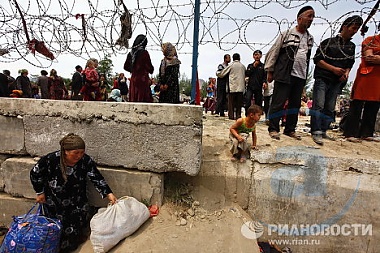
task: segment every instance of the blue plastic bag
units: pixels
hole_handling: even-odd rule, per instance
[[[0,248],[0,253],[19,253],[23,252],[32,253],[55,253],[59,251],[61,230],[62,226],[60,220],[46,217],[42,215],[42,205],[36,203],[28,212],[28,213],[22,216],[13,216],[13,221],[8,231]],[[39,207],[33,212],[32,212],[37,205]]]

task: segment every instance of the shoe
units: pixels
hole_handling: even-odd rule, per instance
[[[302,137],[298,134],[295,132],[292,132],[288,133],[283,133],[286,135],[297,140],[302,140]]]
[[[333,137],[328,135],[324,132],[323,134],[322,132],[322,138],[325,139],[333,141],[337,140]]]
[[[318,134],[313,134],[312,137],[313,141],[317,144],[319,145],[323,145],[323,139],[322,135]]]
[[[280,134],[278,132],[274,131],[270,132],[269,133],[270,137],[273,139],[280,140]]]

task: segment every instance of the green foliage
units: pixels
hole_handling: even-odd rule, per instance
[[[103,74],[105,74],[106,79],[108,80],[112,80],[113,74],[112,76],[112,71],[114,64],[113,66],[112,60],[108,57],[111,55],[106,55],[105,58],[99,61],[99,64],[97,68],[98,73]]]
[[[191,96],[191,79],[188,78],[184,72],[181,76],[179,83],[180,93],[185,94],[187,96]]]

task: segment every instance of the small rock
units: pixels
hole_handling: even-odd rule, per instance
[[[187,211],[187,212],[190,216],[194,216],[195,214],[194,210],[191,208],[190,207]]]
[[[181,226],[185,226],[187,223],[186,219],[182,218],[180,220],[180,224]]]
[[[200,215],[201,220],[202,219],[205,219],[206,216],[204,215]]]
[[[181,221],[179,220],[176,221],[176,226],[180,226],[181,225]]]
[[[192,205],[193,207],[200,206],[200,205],[199,201],[194,201]]]

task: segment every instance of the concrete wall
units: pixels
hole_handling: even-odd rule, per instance
[[[380,162],[376,160],[341,159],[325,156],[315,149],[302,148],[302,152],[296,147],[288,147],[278,150],[276,154],[260,154],[254,163],[254,170],[252,174],[252,185],[249,200],[248,210],[253,219],[263,224],[264,233],[260,239],[279,239],[290,240],[286,245],[298,252],[378,252],[378,246],[380,238],[380,201],[380,194],[378,188],[380,184]],[[304,225],[313,225],[316,224],[325,224],[330,227],[320,234],[297,236],[297,231],[290,227],[294,225],[298,230]],[[283,226],[288,225],[290,234],[274,232],[268,232],[269,224],[273,224]],[[372,234],[362,235],[362,226],[368,229],[371,225]]]
[[[30,183],[29,172],[40,156],[59,149],[59,140],[68,133],[73,132],[80,135],[86,141],[86,152],[96,161],[101,172],[117,197],[132,196],[141,201],[148,203],[161,205],[163,200],[164,180],[164,172],[174,171],[183,172],[189,175],[196,175],[200,171],[202,151],[202,108],[195,106],[136,103],[119,103],[95,102],[38,100],[34,99],[16,99],[0,98],[0,224],[9,225],[12,215],[19,215],[29,209],[35,198],[35,193]],[[90,204],[97,206],[106,206],[108,201],[102,199],[89,181],[88,194]]]
[[[199,172],[201,163],[202,107],[183,105],[170,105],[138,103],[85,102],[81,101],[60,101],[29,99],[15,99],[1,98],[0,103],[0,139],[4,140],[0,145],[0,153],[7,154],[28,154],[32,156],[42,156],[59,148],[59,140],[69,132],[78,133],[86,142],[87,148],[86,152],[99,164],[156,172],[181,171],[193,176]]]

